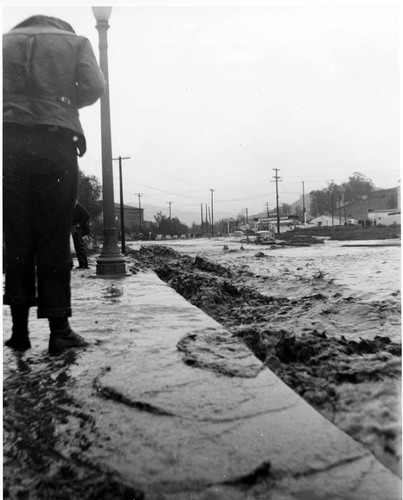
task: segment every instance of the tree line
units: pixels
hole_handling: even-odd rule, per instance
[[[92,175],[88,176],[83,171],[79,171],[78,200],[86,209],[89,213],[90,217],[91,232],[93,236],[102,236],[103,223],[100,216],[103,209],[101,200],[102,190],[102,186],[97,177]],[[181,223],[177,217],[169,218],[158,212],[154,217],[155,221],[143,221],[141,228],[138,222],[127,222],[125,229],[125,233],[130,234],[135,234],[137,237],[145,239],[154,238],[158,235],[169,236],[176,236],[187,235],[189,232],[189,227],[185,224]]]
[[[333,213],[338,207],[346,205],[356,201],[364,200],[374,192],[375,187],[371,179],[356,171],[347,181],[341,184],[337,184],[333,181],[329,182],[327,186],[321,190],[314,190],[310,192],[310,214],[315,217],[320,215]]]

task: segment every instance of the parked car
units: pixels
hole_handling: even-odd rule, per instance
[[[256,232],[255,243],[258,244],[266,244],[273,243],[275,240],[275,235],[274,230],[262,230]]]
[[[244,232],[239,230],[238,231],[234,231],[232,234],[233,237],[239,238],[244,236]]]

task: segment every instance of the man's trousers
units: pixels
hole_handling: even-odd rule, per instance
[[[5,285],[4,304],[12,305],[37,306],[37,316],[41,318],[64,317],[71,316],[70,267],[70,234],[74,207],[77,194],[78,170],[77,153],[70,130],[44,127],[27,127],[5,124],[3,131],[3,218],[5,253]]]
[[[86,247],[82,236],[82,232],[80,228],[78,228],[72,232],[73,243],[80,269],[81,268],[88,268],[88,260],[87,256]]]

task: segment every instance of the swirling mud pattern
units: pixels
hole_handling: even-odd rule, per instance
[[[61,358],[37,357],[25,358],[21,355],[16,354],[15,369],[9,372],[4,384],[3,398],[4,412],[3,425],[4,431],[3,498],[34,499],[124,499],[130,500],[143,498],[142,493],[129,486],[122,483],[116,475],[95,463],[86,461],[83,455],[97,437],[95,421],[75,400],[70,389],[69,366],[75,362],[75,352],[70,352]]]

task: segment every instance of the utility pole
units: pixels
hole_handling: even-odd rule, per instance
[[[266,202],[266,208],[267,214],[267,218],[269,218],[269,202]]]
[[[208,223],[209,225],[208,216],[207,202],[205,205],[205,214],[206,230],[206,234],[208,234]]]
[[[169,204],[169,220],[171,220],[171,205],[175,202],[168,201],[170,202],[166,202]]]
[[[282,180],[281,179],[278,175],[279,168],[276,168],[271,169],[275,171],[275,175],[274,177],[276,184],[276,201],[277,221],[277,233],[280,234],[280,222],[279,203],[278,186],[278,182]]]
[[[331,206],[332,222],[332,228],[334,225],[334,188],[332,189],[331,200]]]
[[[303,200],[303,216],[304,224],[306,224],[306,216],[305,199],[304,182],[305,181],[302,181],[303,197],[302,196]]]
[[[170,201],[166,203],[170,204],[169,205],[169,230],[172,238],[172,231],[171,214],[171,207],[173,203],[173,202]]]
[[[213,238],[214,232],[214,228],[213,211],[213,196],[214,190],[212,189],[210,189],[211,195],[211,234]]]
[[[245,208],[245,213],[246,227],[247,239],[247,243],[249,243],[249,230],[248,213],[248,208]]]
[[[123,192],[122,169],[122,160],[130,159],[130,157],[123,157],[119,156],[118,158],[113,158],[114,161],[118,160],[119,162],[119,168],[120,190],[120,214],[121,236],[121,251],[123,255],[125,252],[125,236],[124,213]]]
[[[143,193],[136,193],[138,197],[139,207],[139,225],[140,233],[142,233],[142,223],[141,208],[141,204],[140,199],[142,195],[143,197]]]
[[[203,205],[201,202],[201,232],[203,235],[204,231],[204,227],[203,214]]]

